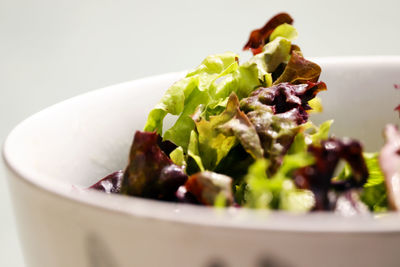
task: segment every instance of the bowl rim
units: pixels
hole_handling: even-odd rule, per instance
[[[144,218],[190,225],[248,230],[297,232],[312,233],[387,233],[400,232],[400,214],[394,213],[376,214],[369,216],[360,216],[346,217],[330,212],[320,212],[305,214],[293,214],[281,211],[258,211],[241,208],[213,209],[208,207],[169,202],[118,195],[109,195],[91,190],[82,190],[62,182],[46,177],[36,177],[19,165],[18,160],[12,157],[12,145],[15,133],[27,123],[61,105],[66,105],[82,98],[87,98],[99,92],[110,91],[117,87],[132,86],[138,83],[153,83],[173,77],[182,77],[185,72],[174,72],[147,77],[113,85],[87,92],[52,105],[30,116],[14,127],[5,140],[2,151],[3,159],[8,170],[23,183],[44,193],[73,202],[78,205],[82,205],[117,215],[129,216],[139,219]],[[386,65],[393,64],[400,67],[400,56],[363,56],[361,57],[335,57],[313,58],[318,64],[382,64]],[[296,225],[292,224],[295,217]]]

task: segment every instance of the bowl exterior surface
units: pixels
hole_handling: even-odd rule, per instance
[[[218,227],[209,227],[131,216],[96,208],[63,198],[31,185],[10,173],[10,185],[27,267],[131,267],[135,266],[158,267],[176,267],[180,266],[203,267],[244,267],[291,267],[384,266],[399,266],[400,258],[398,247],[400,240],[400,232],[376,233],[309,233],[263,230],[248,230]]]
[[[306,231],[296,230],[297,218],[285,222],[292,230],[233,227],[213,223],[207,224],[208,217],[202,216],[203,223],[168,220],[156,214],[175,213],[183,218],[181,209],[166,205],[171,213],[147,201],[110,196],[92,196],[77,188],[86,186],[110,172],[124,167],[133,133],[142,127],[147,113],[170,84],[183,74],[179,73],[155,77],[99,90],[64,102],[35,115],[18,126],[7,139],[3,153],[8,170],[8,179],[27,267],[130,267],[134,266],[175,267],[180,266],[203,267],[250,267],[377,266],[400,266],[400,254],[397,249],[400,242],[400,231]],[[321,78],[327,82],[329,91],[322,96],[326,114],[315,116],[317,122],[332,118],[332,114],[337,115],[333,131],[340,136],[348,134],[365,142],[369,150],[375,150],[381,145],[380,132],[385,123],[399,121],[393,109],[400,101],[400,92],[394,89],[393,84],[400,84],[400,58],[377,58],[350,59],[319,59],[325,74]],[[315,227],[323,227],[325,222],[321,219]],[[154,212],[155,216],[140,216]],[[219,221],[216,214],[210,220]],[[195,209],[191,214],[198,216]],[[130,207],[136,212],[130,213]]]

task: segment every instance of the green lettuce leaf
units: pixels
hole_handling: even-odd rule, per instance
[[[202,118],[198,121],[195,121],[197,133],[198,131],[199,153],[205,169],[213,170],[219,163],[239,141],[247,152],[255,158],[263,158],[263,150],[261,146],[260,141],[255,128],[251,123],[244,113],[239,110],[239,101],[235,93],[232,93],[228,101],[225,111],[218,115],[212,116],[207,120]]]
[[[382,212],[388,210],[388,202],[385,184],[385,179],[380,167],[378,158],[380,154],[376,153],[362,153],[367,166],[369,174],[367,181],[364,185],[360,196],[361,200],[366,204],[371,211]],[[336,179],[339,180],[343,180],[350,179],[352,175],[351,167],[346,163],[342,170]]]
[[[378,153],[364,153],[363,155],[369,172],[369,176],[361,195],[361,199],[371,210],[376,212],[380,212],[388,210],[388,202],[385,184],[385,179],[380,167],[378,157]]]
[[[187,151],[191,131],[194,129],[195,125],[193,120],[191,116],[195,111],[198,106],[203,104],[209,100],[209,96],[207,92],[201,91],[197,88],[193,90],[191,95],[186,99],[185,103],[185,107],[183,111],[173,126],[164,133],[163,138],[164,140],[168,140],[181,147],[186,151]]]
[[[287,23],[284,23],[275,28],[275,30],[271,33],[270,37],[270,41],[272,41],[279,37],[283,37],[291,41],[295,40],[298,36],[298,33],[296,29],[291,25]]]
[[[272,177],[267,177],[267,172],[270,162],[266,159],[260,159],[250,166],[248,173],[245,178],[247,184],[243,190],[243,185],[236,188],[237,192],[244,191],[243,201],[246,207],[261,209],[278,209],[296,212],[305,212],[311,210],[314,205],[315,201],[312,191],[307,190],[297,189],[291,177],[292,172],[297,169],[311,164],[314,162],[312,156],[302,152],[301,154],[286,155],[280,168]]]
[[[247,184],[246,189],[244,192],[244,200],[247,207],[258,209],[266,209],[270,208],[273,198],[273,186],[267,176],[266,172],[269,166],[269,161],[265,159],[260,159],[250,166],[248,173],[245,178]]]
[[[245,97],[249,94],[256,88],[260,86],[266,82],[264,77],[259,77],[259,69],[257,65],[253,64],[243,64],[236,69],[232,72],[226,75],[220,80],[212,87],[212,91],[213,99],[209,105],[212,108],[221,103],[221,101],[226,101],[226,100],[232,92],[235,92],[239,98]]]
[[[253,57],[248,61],[239,66],[238,61],[238,55],[229,52],[222,54],[208,56],[199,67],[188,73],[186,77],[175,83],[167,90],[161,100],[149,114],[144,130],[147,131],[155,131],[161,135],[163,132],[163,121],[166,115],[170,114],[178,116],[174,125],[163,134],[163,138],[172,142],[187,151],[191,131],[196,127],[191,116],[201,104],[204,108],[203,117],[207,118],[211,115],[219,114],[225,107],[230,94],[233,92],[237,95],[239,99],[246,97],[259,86],[270,86],[273,82],[271,73],[281,64],[288,62],[290,57],[291,45],[291,41],[279,35],[284,35],[290,38],[294,37],[294,30],[288,27],[282,26],[281,33],[277,32],[274,40],[265,45],[263,52]]]
[[[187,164],[186,161],[183,149],[181,148],[183,147],[178,147],[172,151],[169,155],[169,156],[173,163],[179,166],[181,166],[185,168]]]
[[[199,146],[198,135],[196,131],[194,130],[192,130],[190,136],[190,138],[188,148],[188,156],[192,158],[197,165],[200,171],[204,171],[205,169],[203,165],[202,159],[199,152]],[[196,169],[191,166],[191,164],[189,164],[188,168],[190,169],[188,170]]]
[[[328,139],[331,126],[333,122],[333,120],[328,120],[317,126],[313,125],[309,128],[312,128],[312,133],[309,134],[309,138],[311,139],[311,143],[316,144],[320,143],[323,139],[324,140]]]
[[[243,66],[256,65],[258,70],[258,76],[260,80],[266,81],[264,85],[266,87],[271,86],[272,80],[271,72],[274,72],[281,63],[286,63],[290,58],[291,44],[291,40],[281,37],[277,37],[277,38],[265,45],[262,52],[254,56],[247,62],[243,64]]]
[[[315,98],[309,101],[309,103],[308,103],[311,109],[306,112],[310,113],[321,113],[323,110],[322,101],[319,97],[315,97]]]
[[[319,143],[320,141],[328,138],[330,127],[333,121],[329,120],[317,126],[309,122],[301,126],[301,129],[294,139],[287,153],[282,159],[282,163],[276,173],[269,177],[267,173],[270,167],[271,161],[266,159],[258,160],[251,165],[243,182],[239,183],[235,186],[235,198],[238,203],[252,208],[275,209],[279,209],[297,212],[305,212],[311,210],[315,203],[314,194],[309,190],[297,189],[292,178],[294,170],[313,164],[314,160],[313,156],[308,153],[307,149],[309,144],[314,143]]]
[[[192,92],[197,86],[198,80],[189,78],[185,78],[174,83],[166,92],[159,103],[155,107],[148,115],[148,119],[144,128],[145,131],[157,131],[160,135],[162,132],[163,120],[167,113],[175,115],[179,115],[183,111],[185,104],[185,100]]]
[[[317,126],[312,123],[313,122],[308,122],[302,125],[301,130],[295,137],[289,149],[288,154],[294,154],[307,151],[308,145],[313,144],[319,144],[323,140],[329,139],[329,133],[333,120],[328,120]]]
[[[186,77],[173,84],[166,92],[160,101],[150,113],[146,124],[144,128],[145,131],[156,131],[161,134],[163,130],[163,122],[164,118],[168,113],[180,116],[165,138],[170,140],[179,146],[183,147],[186,152],[191,131],[195,126],[190,116],[200,104],[208,104],[211,98],[210,93],[214,83],[217,79],[233,71],[238,68],[237,55],[229,52],[224,54],[208,56],[199,67],[187,74]]]

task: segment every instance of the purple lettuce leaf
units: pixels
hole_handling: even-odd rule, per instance
[[[113,173],[103,178],[91,186],[90,185],[89,189],[93,189],[107,193],[120,193],[123,177],[123,171],[121,170]]]
[[[325,83],[321,82],[316,83],[310,82],[303,84],[294,85],[287,83],[282,83],[266,88],[262,87],[253,92],[250,96],[241,100],[240,107],[246,114],[250,121],[254,125],[259,136],[264,150],[264,157],[270,159],[272,164],[270,166],[269,171],[273,174],[279,166],[281,159],[293,141],[294,138],[301,128],[300,125],[308,121],[308,114],[306,111],[310,109],[308,102],[315,97],[318,92],[326,89]]]
[[[314,193],[316,202],[314,210],[333,210],[335,207],[335,200],[333,201],[329,198],[329,194],[333,189],[337,192],[345,192],[352,189],[361,189],[365,183],[369,175],[365,161],[362,154],[362,145],[357,141],[349,139],[339,139],[331,138],[320,142],[320,145],[311,144],[307,150],[315,157],[315,164],[300,169],[295,172],[294,177],[295,184],[301,189],[309,189]],[[351,168],[352,174],[350,179],[334,181],[332,180],[336,167],[341,159],[345,160]]]
[[[171,200],[175,199],[175,193],[178,188],[186,182],[187,176],[181,167],[174,164],[168,156],[162,151],[158,145],[158,134],[154,132],[145,132],[137,131],[131,148],[129,159],[129,163],[125,171],[121,189],[121,192],[124,194],[149,198],[167,200]]]

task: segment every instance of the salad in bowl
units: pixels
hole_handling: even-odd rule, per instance
[[[221,207],[242,207],[254,209],[281,210],[293,212],[333,211],[345,214],[360,214],[400,209],[400,132],[395,125],[389,124],[383,129],[386,142],[380,151],[366,152],[359,140],[348,138],[339,138],[329,131],[334,120],[328,120],[318,125],[311,121],[313,113],[323,112],[323,105],[318,95],[327,93],[327,85],[319,79],[322,70],[319,65],[305,58],[299,46],[293,43],[299,34],[292,25],[293,20],[287,13],[280,13],[269,20],[262,28],[252,31],[243,50],[250,50],[253,55],[249,60],[242,62],[237,54],[230,52],[207,56],[198,67],[188,72],[186,76],[169,87],[160,101],[150,112],[143,130],[135,133],[129,156],[129,162],[124,170],[118,170],[94,184],[89,188],[111,193],[175,202]],[[174,122],[171,127],[164,127],[164,119],[174,116]],[[393,108],[399,112],[400,106]]]

